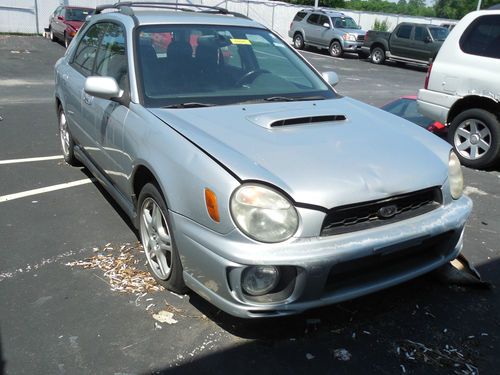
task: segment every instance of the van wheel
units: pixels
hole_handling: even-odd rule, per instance
[[[338,57],[342,56],[343,52],[343,50],[341,45],[338,41],[334,41],[330,44],[329,51],[330,55],[334,57]]]
[[[299,50],[304,48],[304,40],[301,34],[300,33],[296,33],[293,40],[294,47]]]
[[[492,113],[482,109],[469,109],[456,116],[451,123],[448,138],[449,142],[453,145],[454,150],[463,165],[473,168],[483,169],[490,167],[500,160],[500,123],[498,118]]]
[[[383,64],[385,61],[386,55],[385,57],[385,52],[382,48],[378,47],[375,47],[372,51],[370,57],[370,61],[375,64]]]
[[[147,265],[150,272],[157,282],[168,290],[182,294],[187,291],[183,278],[183,269],[172,231],[167,207],[158,187],[155,184],[149,183],[143,187],[139,196],[138,209],[140,237],[147,260]]]

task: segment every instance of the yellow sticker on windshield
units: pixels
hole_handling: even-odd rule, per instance
[[[251,42],[247,39],[230,39],[231,43],[235,45],[251,45]]]

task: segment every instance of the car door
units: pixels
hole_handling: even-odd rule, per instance
[[[316,44],[320,44],[319,38],[320,36],[320,28],[319,23],[318,23],[321,15],[316,13],[313,13],[309,15],[309,16],[304,27],[304,29],[306,36],[306,41],[312,43]]]
[[[411,54],[411,38],[413,26],[411,25],[400,25],[396,32],[391,34],[390,41],[390,50],[391,54],[396,56],[410,58]]]
[[[50,28],[54,31],[54,28],[56,24],[58,14],[59,14],[62,7],[60,6],[58,7],[57,7],[55,11],[50,15],[49,20],[49,24]]]
[[[89,95],[84,92],[85,79],[92,74],[99,44],[107,25],[103,23],[96,23],[87,28],[79,41],[71,60],[70,65],[72,69],[68,72],[67,97],[66,102],[68,119],[75,127],[71,130],[78,143],[92,160],[97,152],[97,146],[95,142],[95,108],[93,103],[94,97]]]
[[[431,58],[432,51],[434,50],[433,41],[428,31],[427,27],[423,26],[415,26],[414,29],[412,42],[412,47],[411,58],[426,62]]]
[[[94,161],[107,176],[111,182],[123,192],[125,188],[127,179],[127,171],[131,170],[131,159],[123,150],[124,124],[129,114],[129,108],[115,101],[94,97],[91,106],[94,117],[94,129],[92,134],[97,150],[93,153]],[[129,92],[129,75],[127,61],[127,54],[125,30],[122,25],[115,23],[108,23],[104,34],[100,42],[93,75],[111,77],[115,79],[127,96]]]
[[[65,8],[63,7],[62,6],[55,18],[55,22],[54,33],[58,39],[62,39],[64,34],[65,26],[64,21],[66,14]]]

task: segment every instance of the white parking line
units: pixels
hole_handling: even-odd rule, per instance
[[[38,157],[28,158],[16,159],[4,160],[0,160],[0,165],[11,164],[19,163],[34,162],[39,161],[52,160],[63,159],[63,155],[58,155],[54,156]]]
[[[7,195],[0,196],[0,203],[17,199],[30,196],[54,191],[68,188],[82,185],[94,182],[95,180],[94,178],[90,179],[86,178],[88,179],[84,179],[71,182],[54,185],[36,189],[26,191]]]

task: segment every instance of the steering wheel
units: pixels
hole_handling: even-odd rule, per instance
[[[263,69],[256,69],[250,71],[245,74],[237,81],[235,85],[237,86],[241,86],[245,84],[253,82],[259,75],[267,73],[271,73],[267,70]]]

